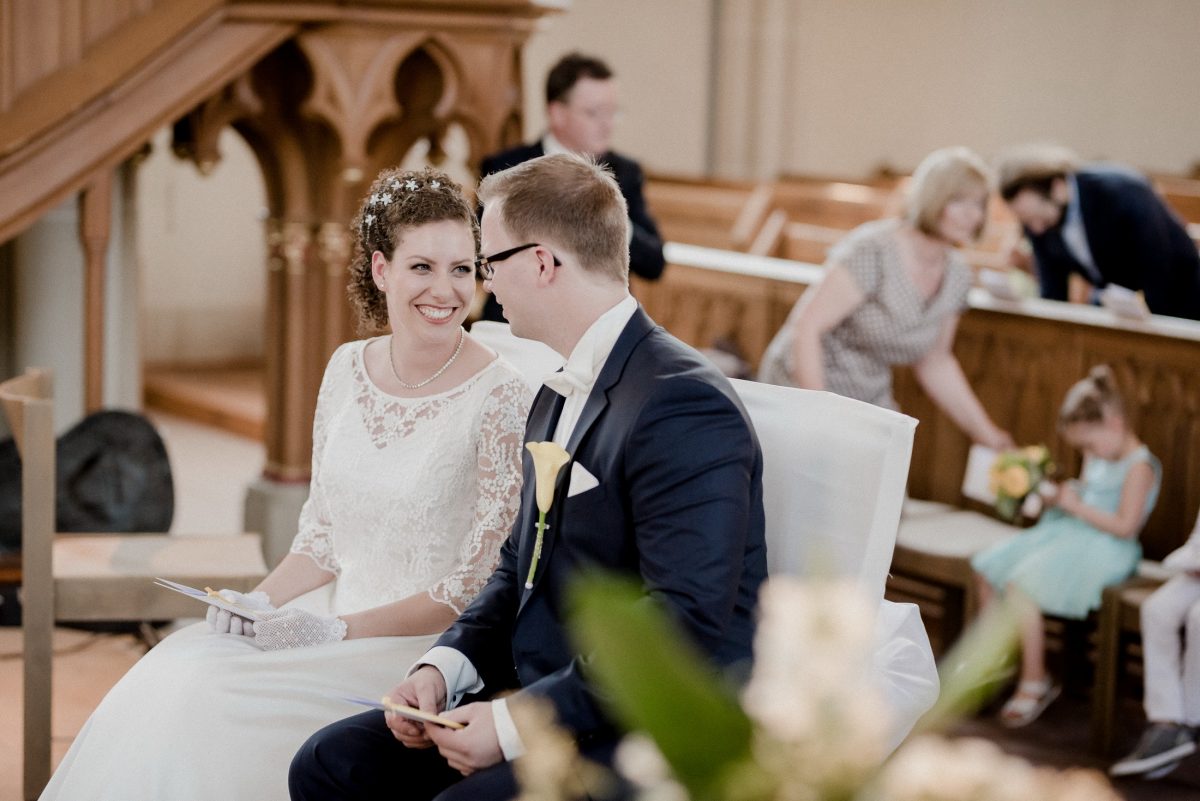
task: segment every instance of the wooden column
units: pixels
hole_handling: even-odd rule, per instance
[[[81,194],[79,235],[85,258],[84,343],[85,411],[90,413],[100,410],[104,402],[104,349],[106,254],[110,237],[111,219],[112,171],[105,170],[99,174]]]
[[[302,481],[308,478],[308,450],[296,445],[306,442],[310,432],[304,432],[306,418],[311,428],[313,398],[309,398],[308,353],[313,344],[314,320],[309,318],[312,272],[309,266],[313,244],[310,227],[305,222],[269,220],[268,225],[268,281],[266,329],[267,403],[270,413],[267,420],[266,440],[268,456],[265,472],[272,479],[284,481]]]
[[[355,333],[347,300],[347,266],[351,257],[352,244],[347,223],[326,222],[320,225],[317,235],[317,247],[322,289],[322,305],[325,316],[321,349],[331,352]]]

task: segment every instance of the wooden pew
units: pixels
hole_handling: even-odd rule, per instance
[[[770,189],[768,185],[745,182],[682,178],[663,175],[647,176],[644,191],[647,204],[665,240],[683,242],[724,249],[747,250],[769,210]]]
[[[1080,460],[1055,429],[1056,412],[1067,389],[1096,363],[1110,363],[1128,397],[1130,423],[1164,465],[1164,482],[1160,498],[1141,539],[1148,558],[1160,558],[1182,542],[1200,506],[1200,323],[1156,316],[1145,322],[1119,320],[1102,308],[1036,300],[1009,303],[995,300],[981,290],[971,290],[970,307],[960,324],[954,348],[970,382],[995,420],[1022,443],[1046,442],[1067,474],[1077,474]],[[635,283],[634,291],[653,317],[693,346],[708,347],[719,337],[729,337],[756,368],[766,347],[805,288],[821,274],[819,266],[669,243],[667,250],[668,269],[656,284]],[[896,397],[904,411],[919,419],[909,490],[914,497],[958,505],[969,441],[922,393],[909,370],[900,369],[896,377]]]
[[[892,189],[847,182],[778,181],[773,187],[772,208],[782,210],[790,221],[844,230],[849,230],[865,222],[893,215],[899,211],[903,195]]]
[[[1200,179],[1187,177],[1158,174],[1152,176],[1152,181],[1155,187],[1162,195],[1167,204],[1187,223],[1200,223]]]

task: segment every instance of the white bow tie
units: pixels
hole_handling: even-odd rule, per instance
[[[582,394],[586,396],[590,391],[593,376],[584,376],[571,371],[568,366],[563,369],[547,376],[542,380],[545,385],[564,397],[569,397],[573,394]]]

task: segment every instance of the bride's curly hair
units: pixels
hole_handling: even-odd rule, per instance
[[[360,331],[385,330],[388,325],[386,297],[376,284],[371,271],[372,254],[377,250],[390,260],[399,244],[405,231],[428,223],[446,220],[463,222],[472,232],[476,254],[479,249],[479,228],[474,209],[462,195],[461,187],[443,172],[430,167],[417,171],[404,171],[393,168],[382,171],[373,182],[352,223],[354,246],[349,271],[348,294],[356,312]]]

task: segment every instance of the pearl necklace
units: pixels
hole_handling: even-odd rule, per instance
[[[460,327],[460,334],[456,348],[447,361],[434,373],[426,379],[414,384],[409,383],[400,378],[396,369],[394,354],[394,334],[389,341],[389,363],[395,380],[403,387],[410,390],[422,388],[436,379],[449,368],[460,354],[465,338],[465,330]]]

